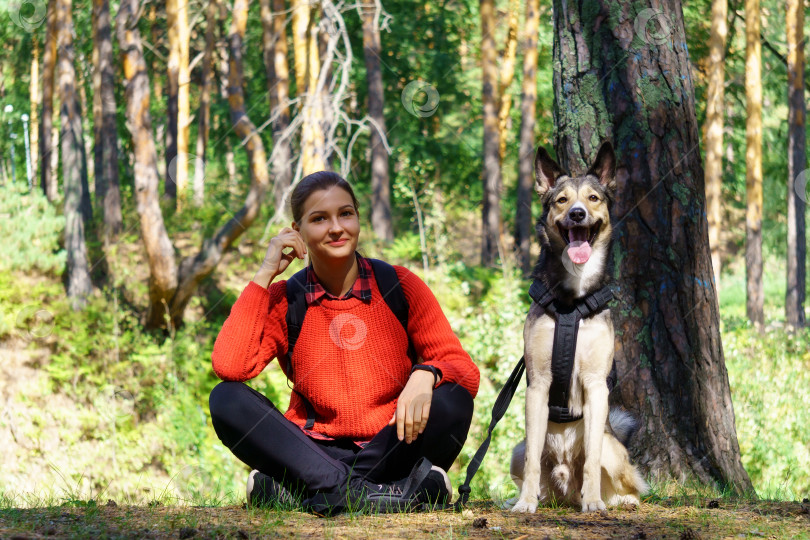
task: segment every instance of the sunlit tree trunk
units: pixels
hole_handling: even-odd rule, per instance
[[[321,123],[323,116],[322,96],[316,95],[316,88],[320,70],[320,64],[317,35],[317,26],[313,12],[307,0],[291,0],[296,95],[303,101],[301,107],[303,118],[301,141],[301,155],[303,175],[326,169],[324,148],[325,140]]]
[[[483,117],[483,191],[484,195],[482,211],[482,264],[486,266],[493,265],[499,253],[500,229],[501,224],[500,209],[501,172],[500,167],[499,148],[498,99],[496,94],[498,86],[498,77],[497,54],[495,43],[495,31],[496,17],[494,0],[480,0],[480,10],[482,39],[481,50],[483,80],[482,93]]]
[[[158,174],[149,107],[150,88],[136,16],[139,11],[138,0],[122,0],[116,20],[116,29],[122,56],[122,64],[125,81],[127,121],[131,132],[134,156],[134,187],[142,237],[150,270],[149,289],[149,306],[145,323],[147,327],[156,328],[166,326],[166,317],[169,303],[177,287],[177,269],[173,247],[166,230],[158,200]]]
[[[806,168],[806,105],[804,95],[804,40],[803,36],[804,14],[802,0],[786,0],[786,31],[788,51],[788,168],[787,263],[786,319],[788,325],[798,329],[806,324],[804,309],[806,281],[806,236],[805,221],[806,197],[810,172]],[[803,182],[800,184],[800,176],[804,171]]]
[[[727,373],[722,348],[716,287],[713,282],[705,207],[705,190],[690,62],[686,48],[682,9],[678,2],[600,0],[595,3],[554,1],[554,71],[556,151],[562,165],[574,174],[583,174],[603,140],[612,139],[617,150],[617,193],[613,209],[614,247],[607,269],[614,274],[616,303],[611,309],[616,334],[615,347],[618,381],[611,398],[642,418],[640,431],[630,446],[635,460],[658,477],[695,478],[703,482],[717,482],[739,492],[751,489],[751,482],[741,463]],[[639,23],[639,13],[651,16]]]
[[[719,286],[721,269],[720,248],[721,208],[723,169],[723,142],[724,70],[725,52],[727,32],[727,0],[712,0],[711,27],[709,46],[709,70],[707,94],[705,134],[705,177],[707,214],[710,244],[715,283]]]
[[[746,54],[746,69],[745,78],[746,100],[746,248],[745,256],[746,265],[746,309],[748,318],[756,327],[761,329],[764,322],[764,296],[762,250],[762,212],[763,202],[762,179],[762,88],[761,79],[760,4],[759,0],[745,0]]]
[[[190,90],[189,51],[190,33],[188,17],[188,10],[189,0],[177,0],[177,11],[176,16],[178,57],[179,61],[178,68],[178,100],[177,133],[177,149],[178,157],[176,165],[176,181],[179,198],[178,206],[182,205],[187,189],[188,180],[190,111]]]
[[[283,197],[291,184],[293,175],[291,137],[286,131],[290,123],[289,94],[289,68],[287,58],[288,50],[285,19],[285,0],[261,0],[261,9],[263,28],[263,45],[270,110],[274,119],[272,123],[273,139],[273,152],[271,156],[271,166],[274,185],[274,198],[276,211],[283,211]]]
[[[115,78],[109,6],[109,0],[93,0],[94,18],[94,100],[95,170],[96,200],[103,206],[104,240],[107,245],[114,242],[121,230],[122,222],[118,168],[116,113],[116,107],[114,91]]]
[[[530,272],[532,263],[530,251],[533,227],[532,218],[532,203],[534,179],[533,160],[535,141],[535,133],[536,117],[538,44],[537,39],[539,24],[539,0],[527,0],[524,31],[524,47],[521,104],[521,115],[518,165],[517,200],[515,235],[515,242],[522,271],[526,276]]]
[[[179,97],[180,55],[178,13],[180,8],[180,4],[187,0],[166,0],[167,36],[168,40],[167,81],[167,115],[166,148],[165,158],[166,170],[164,192],[165,196],[177,200],[177,173],[175,167],[178,160],[178,119]]]
[[[30,146],[31,178],[28,179],[31,184],[36,184],[38,162],[39,156],[38,152],[39,148],[39,106],[41,97],[39,87],[39,72],[40,52],[38,39],[36,34],[32,34],[32,56],[29,88],[30,100]]]
[[[92,289],[85,238],[85,220],[82,215],[83,186],[86,186],[86,165],[83,146],[81,111],[76,93],[76,75],[74,67],[72,0],[56,0],[56,21],[59,92],[61,104],[60,111],[61,131],[60,135],[65,197],[64,211],[66,220],[65,235],[65,245],[67,253],[68,295],[75,310],[81,309],[86,303]]]
[[[196,143],[196,155],[193,185],[193,201],[196,206],[202,206],[204,200],[206,157],[210,126],[211,90],[213,74],[215,35],[220,9],[220,0],[209,0],[206,9],[206,24],[205,47],[202,62],[202,72],[200,88],[200,104],[198,122],[198,131]]]
[[[497,96],[498,100],[499,155],[499,159],[502,164],[505,155],[510,115],[512,104],[512,97],[508,90],[514,78],[518,44],[518,23],[520,7],[520,0],[509,0],[509,14],[506,41],[500,63],[499,83]]]
[[[383,111],[384,99],[384,91],[380,58],[382,54],[379,22],[382,6],[378,0],[362,8],[363,44],[366,69],[366,79],[368,87],[368,113],[371,120],[369,142],[371,153],[371,182],[372,198],[371,219],[372,227],[377,237],[387,242],[392,242],[394,236],[391,212],[388,152],[384,143],[387,136]]]
[[[52,140],[53,118],[54,81],[57,52],[56,23],[56,0],[50,0],[48,4],[47,17],[47,23],[43,54],[42,95],[42,119],[40,127],[39,139],[41,162],[40,172],[41,186],[48,200],[54,202],[57,197],[57,181],[54,169],[51,165],[53,146]]]

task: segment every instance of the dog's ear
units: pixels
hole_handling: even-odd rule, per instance
[[[587,174],[593,175],[597,177],[602,185],[611,191],[615,189],[616,185],[615,177],[616,163],[615,154],[611,143],[606,140],[600,147],[593,164]]]
[[[542,197],[551,188],[555,185],[557,179],[566,173],[551,157],[543,147],[539,145],[535,159],[535,171],[536,181],[535,188],[538,194]]]

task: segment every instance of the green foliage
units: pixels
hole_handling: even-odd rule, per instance
[[[51,205],[40,191],[35,189],[31,192],[21,183],[0,186],[0,236],[3,240],[0,244],[0,271],[6,272],[14,268],[24,271],[37,270],[55,275],[61,275],[65,263],[66,255],[64,250],[60,249],[59,242],[64,226],[64,217],[59,214],[57,208]]]

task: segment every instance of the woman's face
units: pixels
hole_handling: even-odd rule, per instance
[[[353,255],[357,247],[359,235],[359,217],[353,203],[351,195],[340,187],[334,186],[327,189],[315,191],[305,200],[302,216],[299,223],[294,223],[293,228],[298,230],[307,246],[308,252],[314,259],[325,261],[331,259],[342,259]]]

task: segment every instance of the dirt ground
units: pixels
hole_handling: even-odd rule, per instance
[[[316,538],[418,538],[425,537],[454,538],[458,537],[526,539],[533,538],[625,538],[632,539],[665,538],[688,539],[707,538],[810,538],[810,507],[807,503],[767,502],[700,501],[694,505],[664,501],[654,504],[643,503],[639,509],[612,510],[602,514],[582,514],[571,508],[542,508],[532,515],[518,515],[496,508],[490,503],[474,503],[461,514],[450,511],[408,514],[346,515],[330,518],[320,518],[299,512],[272,510],[249,510],[239,507],[119,506],[112,502],[99,506],[92,501],[76,505],[42,508],[0,510],[0,538],[17,539],[40,538],[270,538],[293,537]]]

